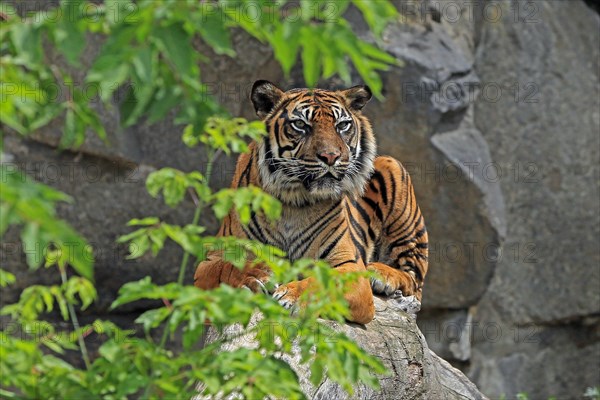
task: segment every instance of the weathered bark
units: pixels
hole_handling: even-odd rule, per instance
[[[359,399],[474,399],[487,399],[463,374],[430,350],[422,334],[417,326],[413,312],[417,311],[413,303],[405,298],[393,298],[387,299],[375,298],[376,315],[374,320],[365,326],[354,324],[340,324],[328,321],[324,322],[337,331],[341,331],[358,343],[363,349],[380,358],[392,375],[378,379],[382,388],[375,390],[363,384],[356,385],[352,398]],[[309,381],[309,365],[298,365],[299,357],[283,357],[293,368],[300,378],[301,387],[309,399],[343,399],[348,397],[341,387],[327,378],[316,388]],[[240,336],[241,326],[232,326],[225,330],[225,335],[237,336],[236,340],[228,343],[224,346],[223,351],[244,346],[249,347],[256,346],[251,336]],[[219,337],[216,330],[210,330],[207,337],[207,342],[213,342]],[[260,316],[256,316],[252,323],[260,321]],[[202,392],[202,383],[197,388]],[[200,395],[197,399],[207,398]]]

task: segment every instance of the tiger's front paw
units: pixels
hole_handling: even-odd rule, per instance
[[[262,269],[256,268],[246,272],[246,275],[243,279],[240,286],[249,289],[255,293],[262,292],[266,294],[270,294],[274,292],[279,285],[271,281],[272,273],[269,269]]]
[[[400,284],[401,283],[391,277],[381,278],[382,279],[376,278],[371,278],[371,286],[374,294],[389,296],[393,295],[395,292],[400,290]]]
[[[279,286],[274,292],[273,295],[274,299],[278,301],[280,305],[287,309],[291,309],[296,307],[299,299],[301,295],[304,290],[304,286],[301,280],[295,282],[291,282],[287,284]]]
[[[417,295],[418,290],[416,282],[408,273],[401,271],[380,263],[372,263],[367,266],[368,271],[369,270],[377,272],[378,277],[371,278],[371,286],[374,294],[390,296],[399,291],[405,296],[410,296]]]

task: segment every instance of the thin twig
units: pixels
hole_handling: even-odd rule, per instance
[[[72,303],[71,302],[67,302],[68,309],[70,316],[72,324],[77,335],[78,340],[80,349],[82,356],[86,369],[90,369],[91,365],[87,349],[84,338],[80,330],[80,327],[76,313]],[[67,285],[67,275],[66,271],[64,267],[59,267],[61,278],[63,285]]]
[[[205,184],[209,185],[214,163],[221,153],[220,148],[214,152],[209,152],[209,160],[205,175]],[[186,251],[184,251],[184,255],[180,264],[177,282],[180,286],[183,284],[190,254]],[[195,212],[192,221],[192,225],[197,225],[204,205],[203,200],[197,197],[192,196],[195,206]],[[172,318],[172,314],[165,327],[158,345],[157,350],[162,350],[166,343],[169,333],[169,324]],[[151,384],[149,384],[146,388],[141,398],[147,398],[150,392]],[[150,375],[153,376],[154,372]]]

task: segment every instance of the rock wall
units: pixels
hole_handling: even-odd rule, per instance
[[[495,323],[504,334],[494,340],[474,340],[470,374],[492,396],[502,392],[528,391],[535,397],[581,398],[586,386],[598,386],[600,379],[600,302],[599,197],[600,117],[598,64],[600,53],[598,45],[600,18],[582,2],[535,2],[535,9],[527,2],[519,5],[519,16],[530,15],[526,23],[515,23],[507,13],[495,24],[478,21],[476,35],[478,46],[475,67],[483,81],[495,81],[504,87],[518,81],[521,87],[519,102],[510,96],[504,96],[494,103],[483,98],[475,104],[475,125],[480,129],[489,145],[492,157],[503,169],[519,171],[520,175],[506,174],[499,181],[507,206],[506,220],[507,234],[503,246],[506,255],[518,248],[517,257],[507,255],[498,261],[496,273],[482,299],[472,312],[474,320],[484,324]],[[512,4],[500,3],[503,10],[509,10]]]
[[[600,159],[599,48],[600,17],[582,1],[515,1],[409,0],[395,2],[403,17],[385,31],[382,46],[402,63],[383,74],[386,101],[369,103],[366,111],[373,123],[381,153],[398,157],[410,171],[430,235],[430,272],[426,280],[424,304],[417,321],[431,349],[463,370],[490,398],[526,392],[533,398],[580,398],[588,386],[600,386],[600,236],[599,171]],[[58,210],[96,247],[96,275],[100,299],[83,317],[103,317],[122,282],[150,275],[158,282],[174,281],[181,254],[174,246],[167,246],[158,259],[125,260],[126,248],[114,244],[115,238],[129,230],[125,224],[130,218],[155,215],[177,224],[191,221],[191,203],[172,211],[145,193],[144,180],[150,171],[167,166],[185,170],[204,169],[204,152],[186,148],[170,119],[152,126],[141,123],[128,129],[119,128],[116,110],[103,110],[112,143],[107,147],[91,137],[77,153],[55,151],[58,126],[49,126],[27,141],[5,136],[5,156],[37,178],[73,196],[76,202]],[[201,42],[196,45],[212,61],[203,66],[203,78],[215,96],[235,115],[254,117],[247,95],[253,81],[263,77],[290,87],[304,84],[298,69],[285,81],[268,48],[240,33],[233,36],[240,57],[233,59],[212,54]],[[2,303],[13,301],[27,284],[52,279],[48,271],[24,272],[24,258],[13,231],[2,242],[1,264],[17,272],[18,286],[2,292]],[[219,188],[228,185],[235,160],[221,158],[213,184]],[[144,304],[121,309],[124,318],[133,321]],[[350,12],[358,30],[366,33],[364,23]],[[98,48],[95,42],[85,52],[91,57]],[[338,87],[340,83],[332,79],[321,86]],[[216,221],[205,218],[204,223],[214,230]]]

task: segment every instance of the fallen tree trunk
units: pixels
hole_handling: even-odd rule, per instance
[[[371,354],[380,358],[386,367],[393,374],[379,378],[381,388],[377,390],[362,384],[355,385],[353,399],[422,399],[430,400],[453,399],[467,399],[478,400],[486,398],[466,376],[430,350],[422,334],[418,328],[414,316],[414,304],[404,298],[390,299],[375,298],[376,314],[375,319],[367,325],[347,324],[342,325],[332,321],[323,321],[335,330],[343,332]],[[288,362],[299,376],[302,389],[309,399],[341,399],[349,397],[339,385],[325,377],[317,388],[309,382],[309,365],[299,365],[299,357],[284,356],[284,360]],[[230,326],[223,334],[237,338],[224,345],[223,351],[240,347],[254,347],[254,341],[250,335],[240,336],[242,330],[240,326]],[[210,328],[206,339],[209,344],[219,338],[217,331]],[[260,316],[256,316],[254,323],[260,321]],[[202,383],[197,388],[202,394]],[[207,397],[200,395],[195,399],[203,399]]]

